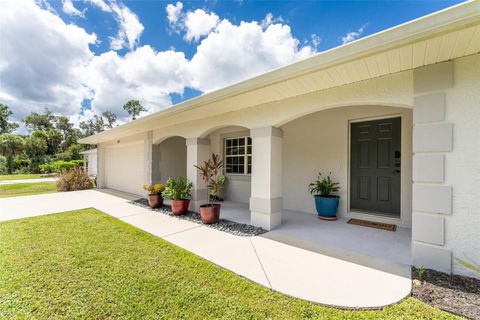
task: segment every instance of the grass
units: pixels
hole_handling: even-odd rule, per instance
[[[113,318],[130,319],[202,319],[206,318],[241,319],[297,319],[301,318],[336,319],[456,319],[451,315],[437,310],[413,298],[406,299],[397,305],[374,311],[350,311],[320,306],[274,292],[225,270],[182,249],[94,209],[86,209],[76,211],[4,222],[0,224],[0,318],[11,319],[48,319],[109,319]]]
[[[15,180],[30,179],[34,179],[41,178],[41,174],[17,174],[13,175],[0,175],[0,180]]]
[[[39,194],[58,192],[57,191],[55,182],[37,182],[35,183],[20,183],[0,185],[0,198],[12,197]]]

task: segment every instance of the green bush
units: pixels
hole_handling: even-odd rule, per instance
[[[2,156],[0,156],[0,175],[4,175],[8,173],[8,170],[7,161],[6,157]]]
[[[165,190],[161,193],[163,197],[169,199],[176,200],[191,199],[191,190],[193,186],[193,183],[189,181],[186,177],[180,177],[177,179],[169,178],[167,181]]]
[[[68,161],[60,160],[58,161],[52,162],[39,165],[40,172],[45,174],[52,173],[59,173],[71,170],[83,166],[84,161],[82,160],[76,160]]]
[[[57,180],[57,191],[71,191],[91,189],[95,186],[91,178],[82,169],[77,167],[77,168],[62,172]]]

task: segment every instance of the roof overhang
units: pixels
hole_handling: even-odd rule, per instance
[[[253,106],[285,99],[309,93],[416,68],[473,54],[480,52],[480,1],[469,1],[383,31],[344,45],[328,50],[306,59],[268,72],[164,109],[155,113],[92,136],[81,139],[79,143],[96,144],[166,126],[181,123],[187,120],[194,120]]]

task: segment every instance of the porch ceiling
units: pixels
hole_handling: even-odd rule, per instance
[[[345,45],[334,48],[307,59],[266,73],[165,109],[156,113],[90,137],[81,139],[79,143],[95,144],[134,134],[203,118],[240,109],[277,101],[322,90],[366,80],[470,55],[480,53],[480,1],[470,1],[406,23]],[[182,113],[181,118],[176,115]]]

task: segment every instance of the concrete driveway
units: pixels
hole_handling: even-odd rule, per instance
[[[91,207],[95,208],[123,221],[192,252],[212,262],[266,287],[295,297],[322,304],[350,308],[367,308],[380,307],[398,302],[410,294],[411,289],[410,266],[364,257],[351,259],[346,252],[345,260],[341,255],[329,255],[276,241],[268,237],[269,233],[256,237],[244,237],[236,236],[198,224],[168,216],[130,204],[126,199],[94,190],[80,191],[0,199],[0,221],[23,218]]]

